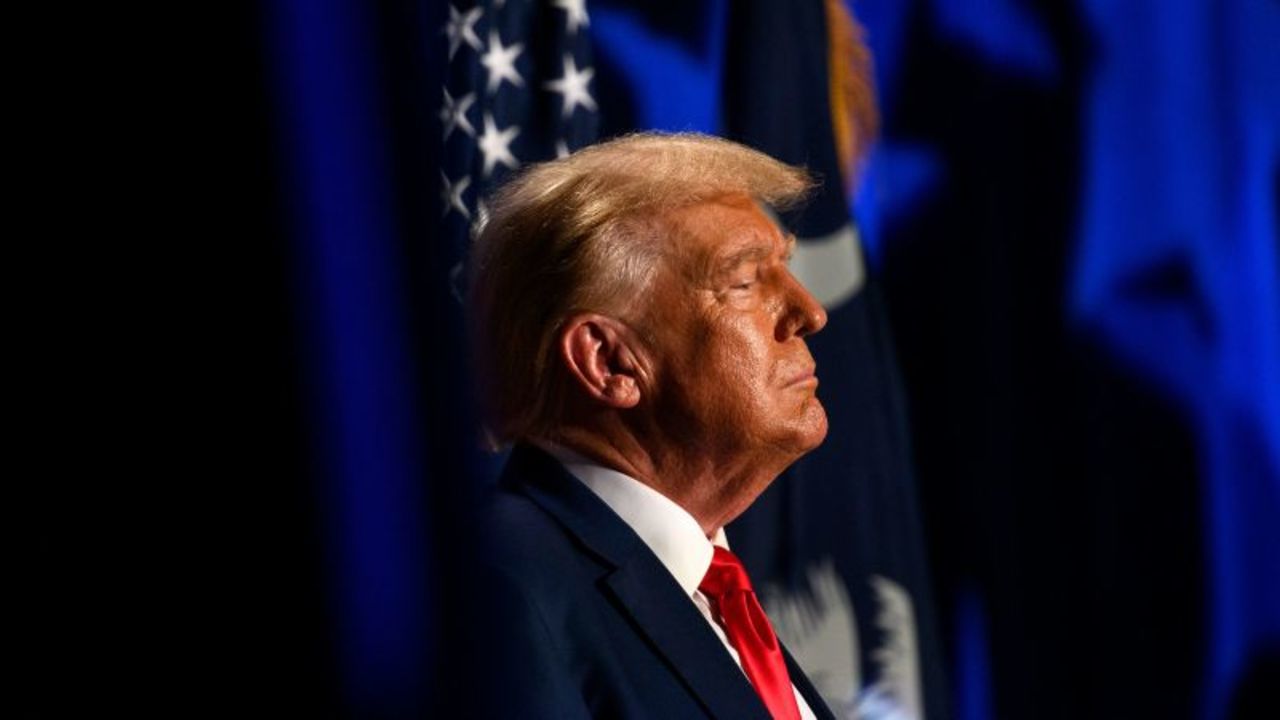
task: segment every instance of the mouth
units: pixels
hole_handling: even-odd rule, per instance
[[[808,367],[793,374],[786,380],[785,388],[804,387],[817,387],[818,381],[814,367]]]

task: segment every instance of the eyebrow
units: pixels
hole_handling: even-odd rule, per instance
[[[717,276],[730,272],[745,262],[762,260],[768,257],[773,251],[772,244],[757,243],[738,250],[716,263],[714,267],[714,274]],[[785,245],[783,255],[784,261],[790,261],[796,245],[796,237],[792,234],[787,234],[784,240]]]

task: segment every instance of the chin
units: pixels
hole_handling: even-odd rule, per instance
[[[821,445],[828,433],[828,426],[825,412],[822,416],[819,427],[815,428],[807,447],[805,448],[805,452],[811,451]]]
[[[808,405],[802,419],[797,438],[796,446],[799,453],[804,454],[809,452],[821,445],[828,433],[828,420],[825,410],[817,399],[813,398]]]

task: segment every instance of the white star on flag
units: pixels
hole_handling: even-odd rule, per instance
[[[576,32],[580,26],[589,26],[589,18],[585,6],[586,0],[555,0],[554,5],[566,11],[566,27],[569,32]]]
[[[503,130],[498,130],[491,115],[486,113],[484,117],[485,132],[479,137],[478,144],[484,156],[484,176],[488,178],[496,164],[500,162],[510,169],[518,169],[519,163],[510,150],[510,144],[519,133],[519,126],[511,126]]]
[[[475,33],[474,27],[484,11],[480,8],[474,8],[463,14],[450,4],[450,18],[445,28],[445,32],[449,40],[449,51],[448,56],[451,61],[463,41],[477,51],[481,50],[481,41]]]
[[[566,119],[571,116],[575,107],[580,105],[590,111],[596,110],[596,103],[586,88],[594,73],[593,68],[585,68],[579,72],[571,55],[563,55],[564,75],[559,79],[545,83],[544,87],[563,95],[563,115]]]
[[[467,189],[472,179],[464,174],[456,183],[451,182],[442,169],[441,173],[442,183],[441,196],[442,202],[445,206],[444,211],[445,216],[452,209],[457,209],[465,218],[469,218],[470,214],[462,198],[462,193]]]
[[[504,47],[497,32],[491,29],[489,36],[489,49],[481,58],[481,63],[488,69],[488,91],[491,95],[497,90],[502,80],[506,80],[518,87],[523,86],[523,80],[515,67],[515,60],[523,49],[523,43],[516,43],[508,47]]]
[[[440,111],[440,116],[443,127],[443,136],[446,141],[455,128],[460,128],[470,136],[474,136],[476,132],[466,116],[466,112],[475,100],[475,93],[468,93],[456,101],[449,93],[447,89],[443,89],[444,104]]]

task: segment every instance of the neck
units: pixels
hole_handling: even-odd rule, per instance
[[[742,513],[789,464],[753,456],[747,453],[711,453],[695,451],[668,444],[645,443],[630,432],[606,432],[569,425],[561,430],[552,442],[582,455],[592,461],[627,475],[655,489],[686,510],[698,523],[708,538]]]

